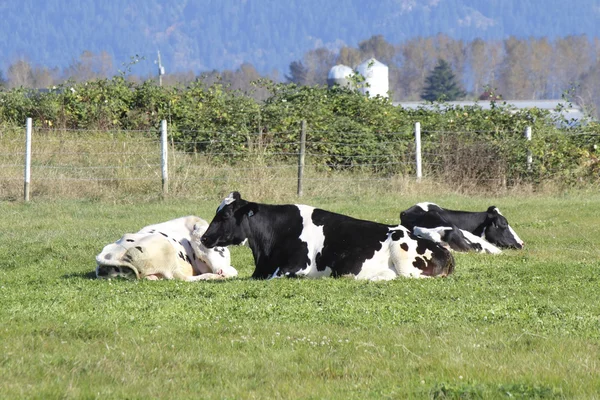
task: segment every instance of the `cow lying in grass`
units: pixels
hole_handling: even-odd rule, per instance
[[[209,249],[200,243],[200,238],[209,226],[205,220],[195,216],[187,216],[162,223],[144,227],[139,232],[126,234],[116,242],[105,246],[101,253],[96,256],[96,278],[110,278],[121,277],[135,279],[147,278],[152,280],[163,279],[176,279],[190,281],[227,278],[237,276],[237,271],[230,264],[230,254],[228,249],[224,247],[216,247]]]
[[[220,205],[213,220],[201,239],[201,243],[207,247],[237,245],[246,241],[252,251],[255,263],[253,278],[263,279],[271,277],[318,277],[353,275],[356,279],[379,280],[390,280],[398,276],[417,277],[446,276],[454,270],[454,259],[449,251],[432,241],[415,237],[404,226],[389,226],[374,222],[362,220],[304,205],[270,205],[251,202],[242,199],[238,192],[232,192]]]

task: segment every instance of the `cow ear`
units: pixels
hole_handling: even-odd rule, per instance
[[[497,215],[499,214],[498,208],[495,206],[490,206],[487,210],[487,212],[488,214]]]
[[[497,210],[495,206],[491,206],[487,209],[486,214],[486,218],[489,224],[495,227],[497,227],[497,219],[498,215],[496,210]]]
[[[241,196],[239,192],[237,191],[235,191],[231,193],[232,199],[233,197],[234,201],[236,201],[241,199]]]

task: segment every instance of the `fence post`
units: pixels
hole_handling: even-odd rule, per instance
[[[298,178],[297,193],[298,197],[302,197],[303,193],[303,178],[305,162],[305,155],[306,133],[306,120],[303,120],[301,125],[300,142],[299,156],[298,163]]]
[[[528,143],[527,158],[527,170],[531,172],[532,166],[532,152],[529,144]],[[532,130],[531,126],[527,126],[525,130],[525,137],[528,142],[531,141],[532,137]]]
[[[25,155],[24,178],[24,201],[29,201],[30,197],[30,188],[31,154],[32,126],[32,118],[28,117],[26,120],[26,148]]]
[[[415,152],[416,172],[416,176],[417,182],[420,182],[422,177],[422,169],[421,146],[421,129],[420,122],[415,122]]]
[[[167,120],[161,120],[161,158],[162,180],[162,190],[164,196],[168,193],[168,154],[167,131]]]

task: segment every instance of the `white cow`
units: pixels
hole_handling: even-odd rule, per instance
[[[188,216],[145,227],[136,233],[128,233],[114,243],[107,245],[96,257],[96,277],[107,279],[117,277],[157,280],[162,278],[190,281],[227,278],[237,276],[237,270],[231,266],[229,250],[225,247],[206,248],[199,240],[208,227],[208,222],[196,216]]]

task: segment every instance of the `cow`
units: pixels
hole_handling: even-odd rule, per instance
[[[200,239],[208,227],[208,222],[196,216],[187,216],[161,223],[147,226],[135,233],[127,233],[114,243],[106,245],[96,257],[96,278],[107,279],[119,277],[133,279],[139,279],[143,278],[151,280],[163,279],[174,279],[190,281],[227,278],[237,276],[237,270],[230,265],[230,254],[228,249],[224,247],[216,247],[208,249],[200,243]]]
[[[212,221],[201,239],[201,243],[208,248],[246,243],[251,249],[255,264],[252,278],[261,279],[280,277],[306,277],[310,278],[352,276],[356,279],[377,280],[390,280],[400,276],[421,278],[448,275],[454,271],[454,258],[448,250],[431,241],[418,238],[403,226],[390,226],[371,221],[361,220],[306,205],[289,204],[279,205],[262,204],[243,200],[239,192],[232,192],[220,204]]]
[[[500,248],[523,249],[524,243],[508,223],[507,219],[502,215],[497,207],[491,206],[484,212],[459,211],[444,209],[436,204],[427,202],[423,202],[415,205],[401,212],[400,215],[401,224],[413,232],[415,227],[430,228],[448,227],[457,228],[463,231],[469,232],[486,240],[490,243]]]
[[[499,248],[488,242],[484,239],[464,230],[459,229],[455,226],[445,226],[433,228],[427,228],[415,226],[412,233],[419,237],[434,241],[451,250],[455,251],[464,252],[473,251],[481,253],[499,254],[502,252]]]

